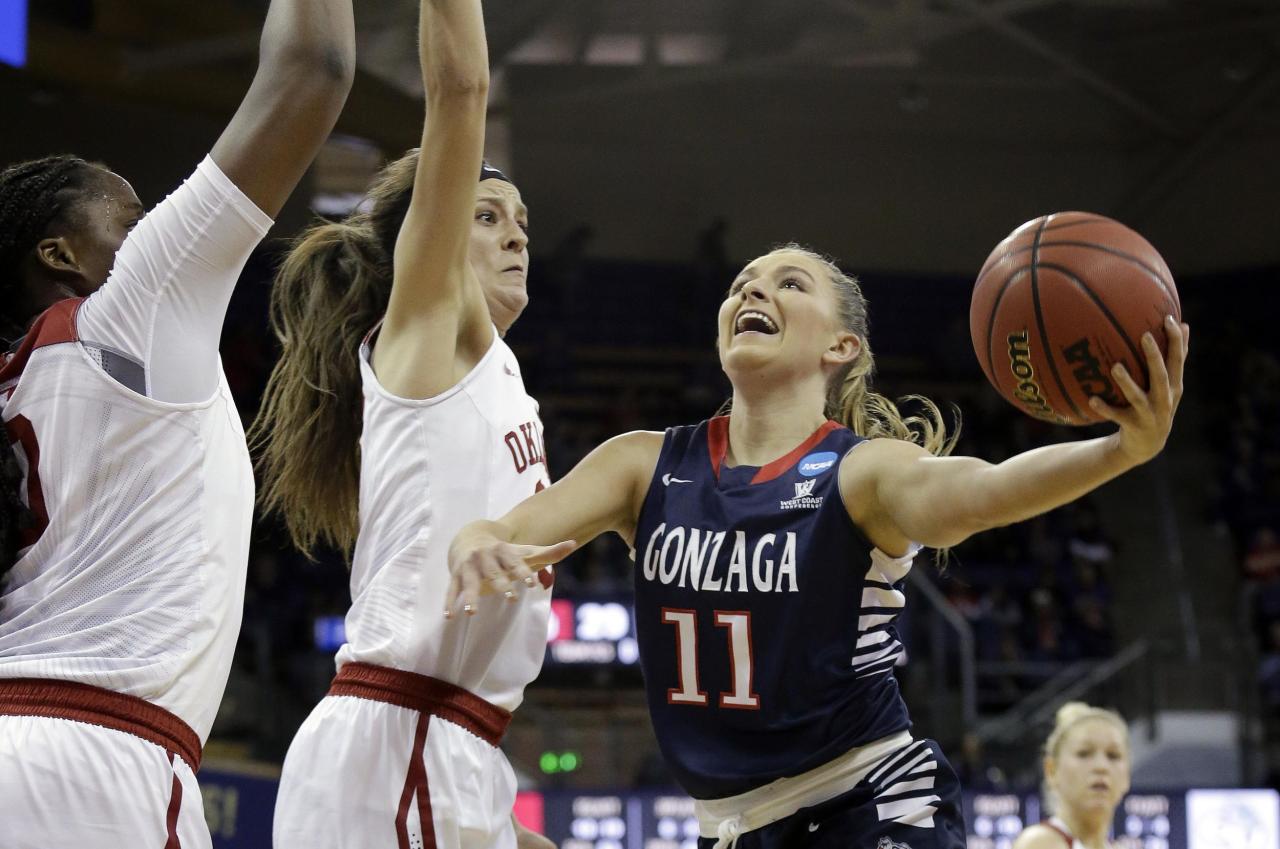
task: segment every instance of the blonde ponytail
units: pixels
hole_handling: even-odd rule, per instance
[[[904,416],[893,401],[871,389],[870,383],[874,373],[874,358],[869,340],[868,304],[856,278],[843,272],[831,259],[794,242],[775,249],[799,253],[824,266],[830,277],[837,295],[842,326],[860,339],[861,349],[855,361],[832,378],[825,408],[826,417],[839,421],[859,436],[870,438],[886,437],[917,443],[935,456],[946,456],[953,450],[959,434],[959,412],[955,410],[956,426],[950,435],[940,409],[933,401],[921,395],[910,395],[903,399],[920,404],[924,409],[922,415]]]

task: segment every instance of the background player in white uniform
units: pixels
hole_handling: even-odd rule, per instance
[[[1128,730],[1123,718],[1115,712],[1071,701],[1058,709],[1054,728],[1046,742],[1044,750],[1044,799],[1054,815],[1044,822],[1029,827],[1015,840],[1014,849],[1109,849],[1113,846],[1108,837],[1114,822],[1116,809],[1129,789],[1131,764]]]
[[[254,485],[242,430],[216,350],[226,306],[242,267],[335,122],[355,73],[351,0],[273,0],[265,25],[258,71],[246,98],[208,156],[185,183],[148,214],[124,178],[75,157],[59,156],[15,165],[0,174],[0,320],[8,351],[0,359],[0,403],[7,439],[1,444],[0,611],[0,842],[6,847],[210,846],[194,771],[221,698],[239,629]]]
[[[513,823],[514,775],[497,743],[543,659],[550,602],[550,576],[501,615],[449,625],[440,616],[448,586],[447,545],[458,528],[474,518],[498,516],[548,482],[536,403],[526,394],[515,358],[501,338],[526,305],[527,213],[513,184],[482,162],[488,80],[487,53],[479,0],[423,2],[420,37],[428,116],[421,149],[387,167],[373,188],[371,212],[311,230],[297,245],[276,279],[272,316],[283,346],[253,438],[263,446],[264,503],[283,514],[296,544],[305,551],[321,540],[348,549],[358,528],[351,578],[352,603],[333,687],[296,734],[284,764],[273,830],[277,849],[333,847],[505,847],[550,844]],[[507,605],[493,597],[479,606]]]
[[[1093,407],[1120,426],[1117,432],[1095,439],[1041,447],[993,465],[974,457],[938,457],[908,439],[911,433],[891,402],[868,391],[872,363],[867,345],[867,306],[855,282],[822,256],[789,246],[754,260],[737,276],[718,313],[718,347],[723,368],[733,384],[733,410],[699,464],[657,469],[667,443],[661,433],[637,432],[616,437],[589,454],[569,475],[497,521],[480,521],[462,530],[449,553],[455,591],[464,605],[474,605],[485,587],[506,593],[532,573],[524,559],[547,554],[536,546],[567,540],[585,541],[612,529],[640,551],[637,529],[658,519],[641,513],[664,490],[680,487],[706,492],[701,513],[657,518],[739,540],[776,529],[787,508],[809,506],[765,501],[726,525],[733,508],[713,492],[725,468],[750,467],[764,480],[795,465],[837,414],[859,436],[874,436],[837,455],[811,455],[839,478],[833,488],[854,528],[894,566],[858,602],[883,620],[894,582],[902,579],[918,546],[949,547],[982,530],[1026,519],[1066,503],[1158,454],[1167,439],[1181,394],[1188,329],[1167,318],[1170,352],[1166,362],[1148,333],[1143,342],[1151,389],[1144,393],[1126,373],[1117,376],[1130,408]],[[914,847],[959,847],[958,814],[948,815],[946,830],[935,828],[927,789],[907,792],[908,814],[928,825],[887,835],[870,791],[878,766],[852,787],[828,778],[894,738],[862,739],[823,765],[785,772],[774,780],[715,797],[697,794],[704,846],[763,849],[896,843],[903,838]],[[660,742],[683,733],[675,758],[686,763],[706,751],[722,752],[733,719],[695,726],[708,740],[701,749],[687,732],[713,705],[697,685],[698,658],[692,638],[672,647],[681,671],[670,684],[646,680],[651,704],[685,702],[691,713],[654,723]],[[786,657],[811,629],[778,627],[752,644],[748,637],[718,669],[732,678],[734,698],[751,691],[752,653]],[[735,590],[718,580],[713,588],[694,579],[685,591],[749,620],[755,612],[804,597],[793,582],[788,592],[749,591],[744,578]],[[700,774],[726,785],[758,746],[753,740],[716,763],[698,762]],[[826,571],[865,569],[840,550],[791,566],[819,582]],[[743,570],[746,556],[730,555],[728,545],[704,543],[699,554],[690,541],[684,564],[709,556],[706,577],[732,557]],[[848,790],[851,804],[818,828],[799,821],[806,809],[839,799]],[[808,704],[793,706],[776,724],[825,726],[830,716]],[[638,593],[637,628],[657,628],[670,612],[689,613],[695,602],[644,610]],[[651,655],[641,632],[641,659],[646,671],[676,660]],[[669,593],[686,586],[682,573],[661,579]],[[813,492],[815,477],[795,485],[795,502]],[[637,574],[654,586],[649,556]],[[823,656],[831,647],[804,646],[806,656]],[[813,605],[786,610],[800,620]],[[923,443],[936,442],[937,433],[926,427]],[[754,695],[750,711],[766,711]],[[850,609],[850,629],[861,619]],[[661,545],[663,563],[672,537]]]

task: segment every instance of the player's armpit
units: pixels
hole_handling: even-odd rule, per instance
[[[844,457],[840,469],[840,490],[851,518],[873,544],[890,555],[901,555],[912,542],[935,548],[949,547],[985,528],[980,475],[990,464],[973,457],[935,457],[920,446],[900,440],[883,438],[862,443]]]

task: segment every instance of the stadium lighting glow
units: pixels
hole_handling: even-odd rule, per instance
[[[16,67],[25,67],[27,54],[27,0],[0,0],[0,62]]]

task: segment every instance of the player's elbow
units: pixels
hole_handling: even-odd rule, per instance
[[[326,101],[336,101],[340,107],[354,83],[356,64],[355,45],[333,41],[313,44],[283,44],[263,51],[258,72],[288,94],[292,102],[307,102],[319,105]]]
[[[433,69],[424,76],[424,83],[429,99],[435,103],[448,102],[477,103],[482,106],[487,104],[490,85],[490,78],[487,66],[478,66],[472,68],[451,66]]]
[[[942,472],[917,491],[914,508],[919,528],[912,538],[924,545],[935,548],[948,548],[959,544],[975,534],[1008,524],[1012,521],[1000,504],[990,474],[993,465],[976,458],[959,457],[930,460]]]

